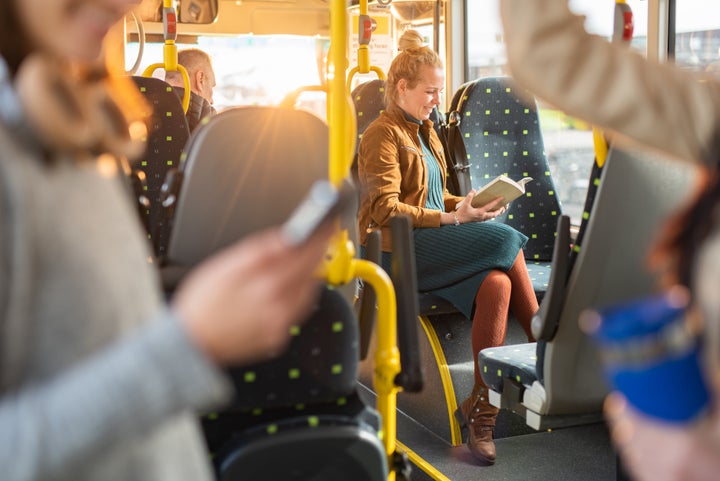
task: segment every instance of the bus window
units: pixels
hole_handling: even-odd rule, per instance
[[[316,37],[285,35],[240,35],[236,36],[199,36],[194,44],[183,44],[178,41],[178,49],[193,47],[200,48],[212,57],[217,85],[214,91],[214,106],[219,111],[229,107],[244,105],[276,105],[289,93],[299,87],[322,84],[325,67],[324,60],[327,52],[328,40]],[[145,44],[144,53],[138,75],[150,64],[163,62],[163,43]],[[324,119],[326,114],[324,95],[309,95],[301,106]],[[134,59],[138,49],[138,43],[128,42],[126,58]],[[164,79],[164,72],[159,68],[153,75]]]
[[[684,0],[680,2],[675,1],[675,50],[674,55],[675,63],[683,69],[712,72],[720,77],[720,7],[714,2],[698,0]]]
[[[594,153],[591,126],[571,118],[559,111],[539,101],[538,105],[546,152],[552,173],[564,213],[570,216],[573,224],[580,224]],[[508,75],[502,28],[500,20],[498,0],[479,0],[466,3],[467,41],[467,79],[472,80],[483,76]],[[570,5],[573,11],[586,17],[586,27],[590,32],[611,39],[613,31],[614,17],[613,3],[594,0],[571,0]],[[631,47],[645,54],[646,48],[648,2],[639,0],[627,0],[634,13],[635,32]]]

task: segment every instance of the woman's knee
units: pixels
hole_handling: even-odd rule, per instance
[[[512,288],[512,283],[510,278],[505,272],[498,270],[491,270],[479,288],[482,290],[490,290],[497,293],[510,293]]]

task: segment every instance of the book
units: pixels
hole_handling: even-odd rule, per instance
[[[480,207],[489,203],[496,198],[502,196],[503,200],[498,206],[505,205],[519,197],[525,193],[525,185],[529,182],[533,180],[532,177],[526,177],[518,181],[515,181],[504,175],[500,175],[478,190],[471,203],[473,207]]]

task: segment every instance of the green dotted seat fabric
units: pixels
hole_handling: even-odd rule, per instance
[[[144,172],[147,180],[147,196],[150,202],[148,215],[148,235],[155,249],[155,255],[162,257],[165,251],[170,227],[160,200],[161,187],[169,170],[179,167],[180,159],[189,137],[188,123],[180,101],[170,85],[158,78],[137,77],[132,78],[142,94],[151,106],[153,111],[147,142],[147,148],[142,158],[134,167]]]
[[[502,392],[505,377],[514,380],[525,386],[530,386],[537,379],[536,364],[537,359],[535,342],[501,347],[484,349],[480,352],[479,357],[482,379],[489,388],[497,392]]]
[[[486,77],[468,83],[457,101],[456,109],[461,116],[460,128],[469,162],[473,187],[480,188],[500,174],[505,174],[516,181],[527,176],[535,179],[526,185],[526,194],[512,202],[508,211],[496,219],[510,225],[530,238],[524,249],[526,261],[551,261],[556,227],[561,208],[546,156],[537,109],[534,102],[529,104],[522,100],[511,79],[507,77]],[[532,98],[525,94],[521,98]]]
[[[528,272],[530,278],[535,292],[538,297],[538,300],[541,300],[548,288],[552,267],[552,263],[548,261],[538,261],[526,260],[526,264]]]
[[[356,319],[349,304],[338,291],[325,289],[314,311],[306,322],[292,330],[291,342],[286,352],[276,359],[254,365],[234,368],[229,370],[236,389],[236,396],[231,409],[275,408],[333,401],[354,392],[358,371],[359,349]]]
[[[585,235],[586,229],[590,216],[596,195],[600,184],[603,167],[600,167],[596,161],[594,161],[590,175],[586,197],[583,210],[581,223],[570,254],[570,260],[569,269],[571,270],[577,256],[580,251],[583,239]]]
[[[202,416],[203,430],[218,480],[253,479],[325,479],[330,470],[339,470],[333,479],[382,481],[387,478],[388,465],[379,434],[381,420],[376,410],[367,406],[359,397],[356,390],[359,356],[358,329],[353,310],[340,292],[326,288],[309,318],[294,332],[288,348],[279,358],[250,366],[228,369],[236,388],[236,396],[232,404],[222,412]]]

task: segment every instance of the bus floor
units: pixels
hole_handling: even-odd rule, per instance
[[[604,424],[594,424],[507,437],[496,439],[497,459],[494,465],[486,466],[479,463],[464,445],[452,446],[423,428],[420,424],[399,414],[398,421],[399,438],[405,438],[407,444],[401,442],[413,463],[412,481],[438,480],[465,481],[486,479],[496,481],[612,481],[616,479],[616,459],[609,442],[607,431]],[[502,424],[505,420],[499,417],[498,424]],[[517,416],[506,411],[507,416]]]
[[[407,453],[413,465],[411,481],[473,481],[486,479],[496,481],[613,481],[617,479],[616,457],[611,446],[606,426],[602,423],[591,424],[546,431],[536,431],[526,425],[522,417],[508,410],[501,410],[498,416],[495,433],[497,453],[496,464],[489,466],[483,465],[473,457],[465,444],[454,446],[424,426],[422,420],[415,419],[398,409],[397,418],[397,437],[400,449]],[[511,317],[508,327],[506,345],[527,341],[517,321]],[[374,402],[374,393],[361,383],[360,394],[370,403]],[[471,372],[472,366],[463,368]]]

